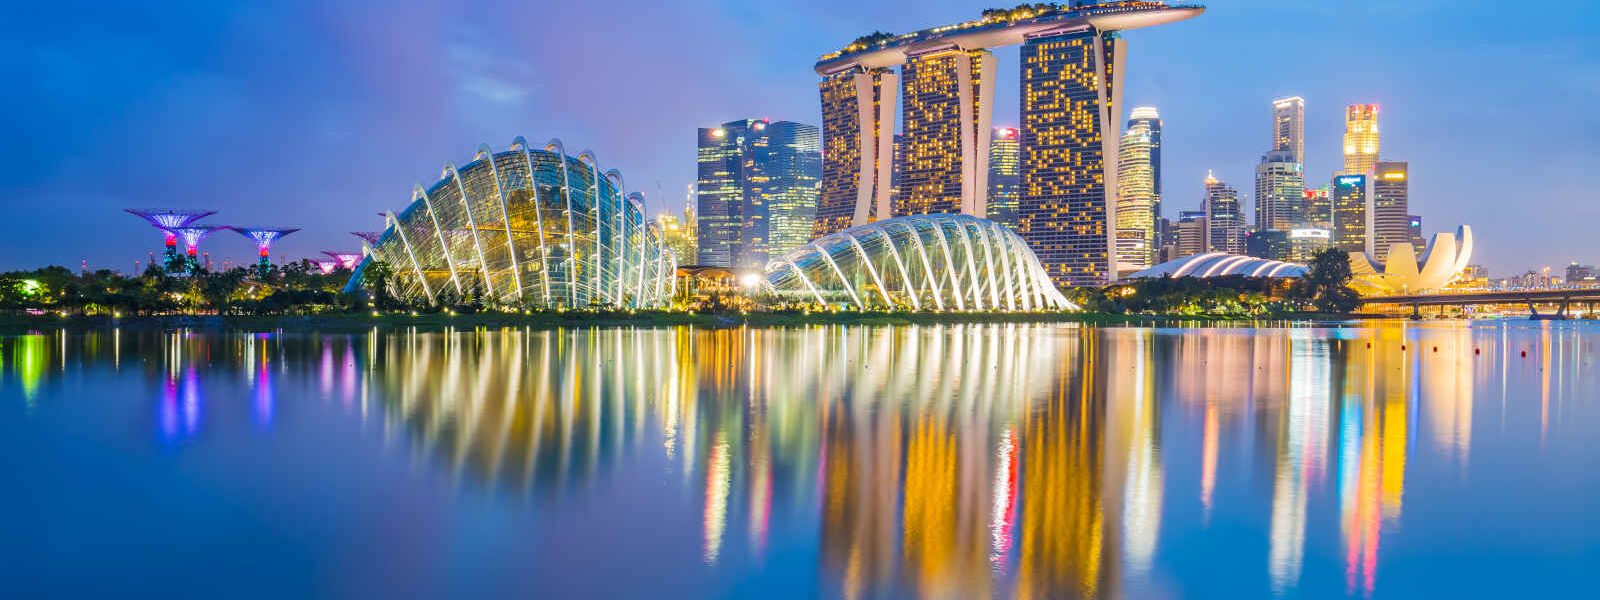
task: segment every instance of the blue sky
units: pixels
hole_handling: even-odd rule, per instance
[[[403,208],[413,184],[434,182],[447,161],[466,162],[481,142],[502,150],[518,134],[536,142],[559,136],[573,152],[588,147],[647,196],[652,210],[677,209],[694,177],[695,128],[746,116],[818,122],[814,58],[872,30],[903,32],[971,18],[991,3],[934,0],[889,2],[822,0],[807,3],[706,0],[578,2],[20,2],[10,0],[0,30],[0,66],[8,88],[0,99],[0,157],[9,166],[0,182],[0,270],[52,263],[126,269],[161,243],[158,234],[119,209],[136,206],[212,208],[216,224],[303,226],[278,247],[290,258],[359,247],[348,231],[380,228],[377,211]],[[1593,3],[1412,0],[1405,2],[1218,0],[1197,20],[1129,33],[1128,105],[1155,104],[1165,120],[1165,205],[1169,216],[1197,204],[1207,168],[1245,192],[1268,139],[1270,99],[1291,94],[1307,98],[1307,177],[1325,180],[1337,166],[1344,104],[1381,103],[1382,156],[1411,162],[1413,211],[1423,215],[1428,232],[1472,224],[1479,240],[1477,259],[1497,275],[1573,261],[1600,262],[1594,227],[1600,220],[1600,9]],[[1016,120],[1016,50],[1001,48],[997,123]],[[205,244],[217,259],[251,260],[253,249],[244,237],[226,236]]]

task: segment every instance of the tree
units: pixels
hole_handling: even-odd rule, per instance
[[[1348,252],[1335,248],[1328,248],[1316,254],[1310,264],[1310,269],[1300,281],[1295,290],[1296,297],[1315,306],[1319,311],[1333,313],[1348,313],[1356,309],[1361,303],[1359,294],[1348,285],[1353,276],[1350,266]]]
[[[363,285],[371,295],[374,305],[379,308],[387,308],[391,303],[389,289],[394,276],[393,268],[387,262],[379,260],[373,260],[366,265],[363,274]]]

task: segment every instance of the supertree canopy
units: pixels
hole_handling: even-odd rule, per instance
[[[205,217],[215,214],[215,211],[194,209],[144,209],[128,208],[124,211],[144,219],[154,226],[162,230],[165,235],[165,244],[169,256],[175,254],[178,238],[177,229],[188,226]]]

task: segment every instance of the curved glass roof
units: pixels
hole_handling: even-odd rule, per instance
[[[415,186],[410,205],[398,214],[386,214],[388,224],[346,289],[359,288],[366,266],[377,259],[386,262],[396,275],[394,291],[398,297],[439,303],[479,296],[499,303],[546,307],[663,307],[672,295],[677,259],[663,244],[658,230],[644,215],[642,195],[626,193],[620,171],[601,171],[593,152],[569,156],[559,140],[551,140],[544,149],[533,149],[519,136],[508,151],[495,153],[483,145],[471,162],[460,168],[446,164],[441,179],[430,187]]]
[[[1294,278],[1304,276],[1308,269],[1304,265],[1260,258],[1216,252],[1187,256],[1134,273],[1129,279],[1171,277],[1175,278],[1187,276],[1205,278],[1238,275],[1251,277]]]
[[[821,237],[770,262],[765,271],[766,290],[796,302],[813,302],[829,306],[926,310],[971,310],[1008,311],[1076,308],[1053,286],[1036,256],[1017,234],[991,221],[960,214],[931,214],[898,217],[856,227]]]

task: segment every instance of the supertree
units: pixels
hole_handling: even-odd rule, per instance
[[[270,267],[270,247],[273,242],[292,233],[299,231],[299,228],[234,227],[230,227],[232,230],[252,239],[256,242],[258,250],[258,275],[265,277]]]
[[[129,213],[144,219],[154,226],[162,230],[164,234],[164,240],[167,262],[170,263],[177,259],[177,246],[178,236],[177,229],[186,227],[207,216],[213,215],[216,211],[193,209],[141,209],[129,208],[124,210]]]

